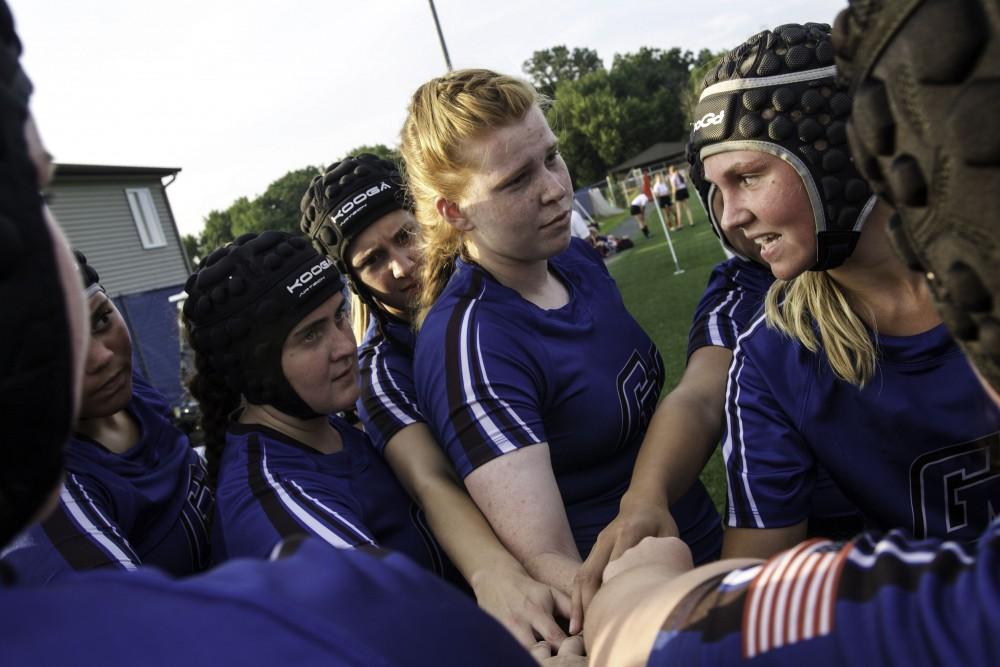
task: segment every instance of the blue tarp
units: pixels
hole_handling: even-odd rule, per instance
[[[588,215],[592,218],[594,217],[593,207],[590,195],[590,190],[591,186],[582,188],[574,192],[574,197],[576,205],[586,211]]]
[[[166,397],[172,405],[181,397],[182,391],[180,372],[178,312],[175,304],[169,302],[169,297],[184,290],[182,285],[135,294],[120,296],[114,300],[129,328],[132,341],[134,368]]]

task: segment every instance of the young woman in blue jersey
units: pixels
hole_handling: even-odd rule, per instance
[[[643,440],[632,477],[615,519],[602,531],[576,578],[573,599],[575,615],[582,615],[599,586],[605,566],[647,536],[677,536],[677,527],[667,507],[671,501],[687,490],[698,477],[721,438],[724,426],[725,390],[729,367],[737,340],[759,313],[774,277],[760,256],[760,248],[740,234],[728,236],[721,229],[722,201],[717,190],[707,195],[710,222],[724,247],[735,256],[716,266],[697,306],[690,330],[685,371],[676,387],[659,403]],[[819,470],[809,516],[809,535],[844,540],[860,532],[863,526],[858,510],[840,492],[823,470]]]
[[[907,539],[900,531],[883,538],[866,535],[850,545],[805,543],[760,565],[726,561],[690,571],[683,545],[675,540],[647,540],[608,567],[606,585],[598,594],[588,618],[587,638],[596,660],[618,665],[720,664],[797,665],[879,664],[884,665],[995,665],[1000,648],[995,630],[1000,616],[1000,519],[994,519],[972,548],[951,542]],[[998,218],[980,215],[1000,183],[1000,170],[967,159],[989,138],[982,129],[956,137],[943,131],[958,101],[983,90],[983,81],[995,78],[1000,68],[994,59],[971,76],[947,86],[920,84],[916,90],[929,103],[917,119],[901,107],[858,102],[852,114],[852,152],[866,167],[873,184],[889,201],[906,201],[914,176],[945,163],[955,170],[953,185],[928,192],[927,207],[900,207],[894,234],[897,249],[925,271],[942,313],[977,368],[993,401],[1000,405],[1000,349],[988,332],[1000,298],[1000,260],[996,245],[981,242],[996,235]],[[978,35],[981,45],[996,46],[1000,17],[988,12],[987,3],[888,2],[859,2],[839,15],[834,35],[838,45],[838,69],[858,92],[872,85],[890,101],[910,97],[915,89],[885,75],[901,65],[913,68],[914,75],[946,71],[956,65],[954,58],[974,36],[956,31],[942,38],[935,52],[915,62],[929,35],[947,25],[987,26]],[[865,128],[882,127],[894,124],[895,143],[874,151]],[[904,179],[884,179],[885,169],[904,156],[914,168]]]
[[[502,622],[526,648],[536,645],[535,632],[556,647],[566,638],[552,614],[569,615],[568,598],[560,591],[535,581],[502,545],[462,485],[446,455],[436,443],[420,411],[413,382],[413,354],[415,335],[410,326],[412,296],[418,287],[419,256],[412,241],[416,224],[408,208],[398,167],[367,153],[341,160],[316,177],[302,201],[302,228],[321,252],[335,261],[354,292],[351,307],[355,336],[364,341],[359,348],[361,391],[358,408],[367,435],[412,497],[421,505],[437,540],[471,586],[481,607]],[[363,207],[354,201],[364,194]]]
[[[834,77],[828,26],[809,24],[762,33],[732,52],[705,81],[689,152],[698,172],[721,193],[724,204],[722,223],[728,235],[741,233],[758,244],[777,279],[766,298],[766,315],[752,324],[736,345],[727,392],[727,433],[723,446],[729,480],[725,555],[767,556],[804,538],[817,466],[822,465],[849,499],[863,512],[871,528],[903,527],[917,538],[937,537],[968,541],[979,535],[1000,503],[1000,476],[988,473],[990,453],[1000,430],[1000,412],[989,402],[933,307],[923,275],[908,268],[890,246],[886,231],[889,211],[869,197],[870,189],[847,161],[845,123],[851,99]]]
[[[441,557],[413,504],[383,461],[376,456],[365,434],[333,414],[351,407],[359,396],[356,345],[350,325],[341,276],[332,262],[316,253],[303,238],[271,230],[260,235],[248,234],[211,254],[188,280],[184,319],[195,354],[196,373],[189,386],[202,407],[209,475],[215,482],[217,504],[211,531],[215,561],[240,556],[266,557],[281,540],[295,534],[310,533],[341,549],[376,546],[400,551],[431,570],[442,571]]]
[[[82,573],[39,587],[0,580],[0,642],[3,664],[199,665],[237,663],[248,666],[286,663],[365,666],[405,664],[523,666],[535,664],[507,632],[460,594],[396,553],[334,550],[315,538],[282,543],[279,562],[242,559],[180,581],[149,567],[135,572],[104,570]],[[40,191],[52,169],[26,108],[31,85],[17,63],[20,47],[7,6],[0,0],[0,203],[0,299],[7,309],[0,333],[0,412],[6,425],[0,435],[0,547],[51,510],[59,501],[64,446],[80,404],[89,326],[78,275],[67,242],[50,216],[44,216]]]
[[[414,366],[419,407],[496,533],[535,578],[569,592],[577,569],[602,528],[614,517],[662,384],[662,362],[656,347],[627,311],[601,259],[580,239],[570,241],[569,218],[572,191],[567,171],[534,89],[523,81],[485,70],[462,70],[427,82],[414,93],[402,134],[402,150],[423,244],[418,342]],[[715,557],[720,538],[718,518],[703,487],[698,482],[670,508],[683,536],[702,560]]]
[[[121,315],[100,284],[98,273],[80,252],[76,254],[90,313],[91,333],[84,374],[82,405],[67,452],[66,476],[56,511],[3,552],[3,558],[25,582],[46,582],[70,572],[105,567],[133,570],[142,564],[154,565],[174,575],[187,575],[205,568],[210,562],[207,523],[213,507],[212,493],[205,484],[205,464],[183,433],[171,424],[168,405],[161,394],[132,370],[132,349],[129,333]]]

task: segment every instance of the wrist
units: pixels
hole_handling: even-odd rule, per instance
[[[466,574],[466,578],[474,592],[491,581],[498,577],[505,578],[513,576],[529,576],[524,567],[512,556],[506,552],[495,555],[478,564],[472,571]]]
[[[620,511],[633,510],[640,510],[644,508],[657,508],[668,509],[669,501],[667,490],[663,485],[656,486],[652,485],[643,486],[632,484],[623,496],[620,502]]]

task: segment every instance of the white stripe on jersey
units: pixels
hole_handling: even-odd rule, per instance
[[[109,538],[101,528],[94,523],[65,486],[60,491],[60,498],[70,515],[86,534],[98,544],[126,570],[135,570],[140,560],[130,547],[115,525],[110,522],[98,508],[83,486],[79,481],[75,474],[70,473],[67,478],[67,484],[72,483],[78,490],[92,510],[105,525],[108,530],[123,541],[121,545]],[[129,553],[123,552],[123,547],[128,549]]]
[[[460,360],[464,393],[468,406],[472,411],[477,422],[483,426],[487,436],[502,453],[508,453],[516,450],[517,448],[496,425],[483,409],[480,402],[473,389],[472,384],[470,361],[469,322],[472,311],[479,298],[470,301],[463,314],[460,337],[460,345],[459,356]]]
[[[267,460],[266,447],[261,442],[261,469],[266,481],[275,492],[281,503],[316,535],[332,546],[339,549],[350,549],[354,547],[310,514],[291,497],[281,484],[277,482],[271,474],[267,466]]]
[[[542,441],[519,416],[507,402],[497,396],[493,389],[485,368],[480,341],[479,328],[477,324],[476,331],[476,347],[480,370],[488,391],[491,396],[495,399],[524,430],[529,437],[534,440],[536,444]]]
[[[846,545],[838,551],[829,551],[831,542],[815,538],[776,556],[766,563],[747,593],[743,632],[743,659],[750,659],[768,651],[797,642],[829,634],[833,628],[833,614],[837,598],[836,583],[853,545]]]
[[[378,546],[374,540],[335,510],[326,506],[320,501],[306,492],[296,481],[290,479],[290,482],[302,495],[313,503],[320,509],[329,514],[338,521],[342,523],[359,537],[373,546]]]
[[[719,313],[734,297],[737,292],[735,289],[729,291],[725,299],[709,313],[708,327],[709,339],[711,345],[721,347],[726,347],[719,329]],[[730,309],[725,313],[730,316],[739,302],[738,298]]]
[[[740,431],[739,440],[739,456],[742,460],[742,470],[740,474],[747,500],[750,504],[752,516],[758,528],[765,528],[750,487],[748,477],[745,442],[742,436],[742,409],[739,403],[740,390],[739,379],[744,364],[740,359],[739,354],[743,339],[752,334],[765,320],[765,316],[761,315],[737,340],[733,353],[733,360],[730,369],[730,376],[726,391],[725,415],[726,419],[726,435],[723,444],[723,457],[728,469],[734,449],[734,432],[738,425]],[[736,528],[736,509],[731,488],[727,484],[727,494],[729,502],[729,525]],[[736,407],[736,423],[734,424],[728,407],[731,401],[731,390],[735,385],[736,391],[735,403]]]
[[[912,565],[927,564],[939,557],[942,552],[949,551],[964,565],[968,566],[975,563],[975,559],[968,554],[962,546],[954,542],[945,542],[938,544],[935,550],[907,551],[888,539],[883,539],[877,543],[872,553],[862,553],[856,549],[848,557],[851,562],[863,568],[871,568],[881,556],[891,556],[905,563]]]
[[[384,341],[376,345],[371,364],[371,380],[375,395],[379,402],[392,414],[395,419],[405,425],[416,423],[415,419],[401,410],[389,397],[384,388],[381,376],[384,373],[389,382],[395,390],[403,399],[411,410],[418,411],[412,403],[400,389],[388,369],[382,369],[380,365],[381,349]]]

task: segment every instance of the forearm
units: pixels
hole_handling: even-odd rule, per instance
[[[501,541],[534,578],[567,593],[572,590],[572,580],[581,560],[566,513],[562,498],[552,471],[547,442],[516,450],[494,459],[474,470],[465,480],[467,489]]]
[[[526,570],[501,542],[481,512],[454,476],[438,474],[424,478],[421,483],[411,490],[411,494],[424,511],[432,532],[450,559],[474,589],[482,575],[504,569],[522,571]]]
[[[526,557],[523,563],[524,567],[533,578],[552,587],[562,591],[568,595],[572,595],[573,581],[582,562],[580,555],[545,551]]]
[[[637,459],[626,498],[641,498],[646,501],[655,500],[667,504],[674,502],[686,493],[697,479],[709,459],[721,433],[721,422],[711,423],[682,397],[668,395],[663,401],[652,419]]]
[[[674,502],[686,493],[697,479],[718,442],[722,430],[726,373],[732,355],[728,349],[719,347],[703,347],[694,352],[679,383],[661,402],[653,416],[643,441],[623,505],[631,501],[667,504]]]
[[[486,572],[494,572],[505,567],[524,572],[517,559],[503,546],[486,519],[466,491],[450,463],[435,442],[425,424],[413,424],[400,431],[387,443],[386,457],[398,479],[410,495],[424,511],[433,534],[452,562],[474,589],[476,580]]]
[[[586,616],[584,634],[589,655],[593,665],[612,665],[625,667],[646,664],[659,630],[676,605],[700,584],[729,571],[753,565],[760,561],[743,559],[719,561],[682,573],[673,572],[659,564],[648,565],[628,570],[606,582],[594,598]]]

